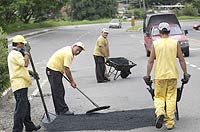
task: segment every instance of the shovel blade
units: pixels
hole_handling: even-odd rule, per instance
[[[90,110],[85,113],[88,114],[98,111],[110,108],[110,106],[100,106],[102,107],[98,107]]]
[[[50,118],[47,118],[46,114],[44,114],[42,119],[42,123],[47,124],[52,123],[56,117],[56,115],[51,113],[48,113],[49,117]]]

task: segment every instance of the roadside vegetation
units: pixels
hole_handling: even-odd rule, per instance
[[[0,97],[2,93],[2,92],[10,86],[9,80],[9,76],[7,62],[7,53],[8,55],[7,44],[6,34],[2,29],[1,27],[0,30],[0,59],[1,57],[0,62]]]

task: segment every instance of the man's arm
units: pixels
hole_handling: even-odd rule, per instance
[[[183,72],[185,73],[183,74],[187,74],[187,70],[185,60],[183,56],[179,42],[177,44],[177,56],[179,60],[179,62]]]
[[[153,67],[154,61],[155,57],[156,59],[155,54],[155,50],[153,45],[151,52],[150,57],[148,61],[147,68],[147,76],[149,77]]]
[[[66,75],[70,82],[72,87],[75,88],[76,88],[76,84],[75,81],[74,81],[69,67],[64,66],[64,70]]]

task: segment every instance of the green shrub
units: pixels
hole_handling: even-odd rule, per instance
[[[6,34],[2,29],[0,26],[0,59],[1,57],[0,62],[0,94],[1,96],[2,92],[10,86],[9,79],[9,75],[7,63],[7,57],[8,53],[7,44]]]
[[[143,19],[145,15],[145,13],[143,9],[134,9],[134,15],[136,19]]]
[[[172,12],[175,14],[177,15],[175,16],[183,16],[183,14],[182,10],[176,8],[175,10],[174,8]]]
[[[191,5],[187,5],[186,7],[182,9],[183,15],[188,16],[198,16],[198,9],[194,7]]]

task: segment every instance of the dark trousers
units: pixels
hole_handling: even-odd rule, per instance
[[[105,76],[105,67],[106,69],[105,65],[105,61],[104,57],[99,56],[95,56],[94,54],[95,66],[95,70],[97,82],[99,82],[104,81],[106,77]]]
[[[16,105],[14,115],[14,121],[13,132],[22,132],[23,130],[23,124],[24,124],[26,129],[33,128],[35,127],[34,123],[31,121],[30,110],[30,105],[27,94],[28,94],[28,88],[24,88],[19,90],[18,90],[14,92],[15,99],[16,101]]]
[[[56,114],[59,115],[64,113],[69,110],[69,109],[64,99],[65,93],[65,91],[62,80],[63,75],[60,72],[52,70],[48,68],[46,68],[46,72],[51,88],[52,96],[55,109]]]

